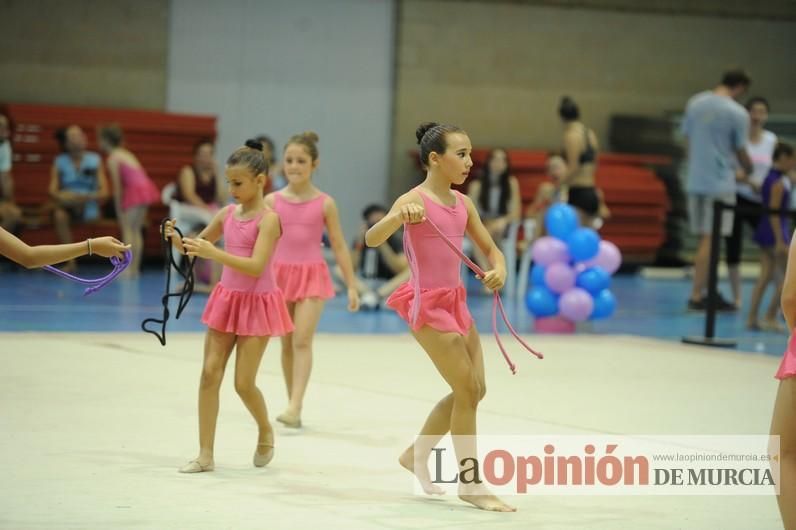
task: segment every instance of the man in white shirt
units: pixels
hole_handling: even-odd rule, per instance
[[[743,225],[747,224],[753,233],[756,229],[761,217],[757,211],[763,207],[759,191],[765,178],[773,163],[772,156],[778,140],[774,133],[764,129],[769,111],[769,103],[765,98],[757,96],[749,99],[745,105],[751,120],[747,150],[754,169],[747,179],[738,180],[736,188],[736,198],[738,207],[744,207],[745,211],[736,211],[731,235],[725,239],[726,249],[726,260],[734,304],[738,309],[741,305],[741,281],[740,268],[743,246]],[[743,177],[743,170],[738,169],[739,177]]]
[[[8,118],[4,115],[0,114],[0,226],[10,232],[14,232],[21,218],[21,211],[14,201],[14,196],[13,181],[11,173],[12,165],[12,155],[10,143],[10,126]]]

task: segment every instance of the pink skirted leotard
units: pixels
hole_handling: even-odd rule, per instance
[[[278,243],[273,260],[273,268],[275,280],[288,302],[294,302],[309,298],[328,299],[334,297],[334,290],[327,264],[323,256],[321,244],[325,222],[323,207],[326,195],[322,193],[316,198],[302,202],[290,202],[278,192],[274,194],[274,209],[279,215],[282,224],[283,234]]]
[[[412,274],[409,280],[400,286],[387,300],[387,305],[394,310],[416,331],[426,325],[441,332],[455,332],[466,336],[473,322],[466,303],[466,291],[462,283],[460,273],[460,258],[450,250],[428,223],[405,225],[404,249],[412,267]],[[436,203],[418,188],[414,188],[422,198],[426,215],[460,251],[468,220],[468,213],[460,192],[454,191],[457,203],[451,207]],[[415,292],[419,292],[420,305],[417,309],[415,305]]]
[[[120,163],[119,169],[122,191],[122,196],[121,205],[122,209],[126,209],[138,206],[154,204],[160,201],[160,193],[155,185],[143,169]]]
[[[788,345],[788,346],[775,377],[780,380],[796,376],[796,334],[792,330]]]
[[[213,289],[202,316],[202,322],[212,329],[242,336],[280,336],[293,332],[293,325],[283,295],[274,282],[270,262],[259,277],[253,277],[224,265],[220,282]],[[223,227],[225,250],[232,255],[250,257],[259,232],[259,223],[266,209],[250,220],[241,220],[236,218],[234,213],[236,205],[227,206]]]

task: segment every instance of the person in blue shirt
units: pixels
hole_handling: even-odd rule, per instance
[[[712,227],[713,204],[716,199],[733,206],[736,201],[736,180],[746,181],[754,169],[747,151],[750,119],[746,109],[735,101],[746,92],[751,82],[747,74],[739,70],[726,72],[720,84],[712,90],[700,92],[688,100],[682,125],[682,131],[688,142],[687,185],[689,219],[692,232],[699,237],[698,249],[694,259],[694,274],[691,295],[688,302],[688,310],[704,310],[706,305],[705,291],[708,268]],[[733,210],[724,210],[721,223],[721,232],[724,237],[731,234],[733,222]],[[732,311],[737,308],[730,302],[721,298],[718,310]],[[742,171],[735,171],[739,164]]]
[[[71,125],[56,132],[56,138],[61,145],[62,153],[57,156],[52,164],[49,188],[49,194],[55,204],[54,211],[54,220],[57,236],[61,243],[72,243],[71,226],[72,222],[83,223],[96,221],[101,217],[100,204],[109,198],[109,187],[99,154],[87,150],[87,137],[78,125]],[[75,265],[74,261],[69,261],[64,270],[74,270]]]

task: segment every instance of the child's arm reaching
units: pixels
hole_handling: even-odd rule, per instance
[[[216,213],[210,223],[199,233],[195,239],[203,239],[212,244],[219,240],[223,234],[223,225],[224,219],[227,214],[227,208],[234,208],[234,205],[231,205],[226,208],[223,208]],[[187,254],[184,244],[184,240],[181,240],[178,233],[174,229],[176,226],[176,220],[170,219],[166,221],[164,230],[163,237],[170,240],[173,246],[182,254]]]
[[[391,236],[405,223],[409,223],[413,224],[425,221],[425,211],[420,199],[416,192],[411,191],[398,198],[392,207],[389,213],[366,232],[365,239],[366,245],[370,247],[377,247],[384,243]]]
[[[30,246],[0,227],[0,254],[29,269],[55,264],[71,260],[84,255],[94,254],[106,257],[115,257],[122,260],[124,251],[129,249],[131,245],[125,245],[115,238],[108,236],[90,239],[82,242],[58,245],[48,245]]]
[[[235,256],[214,246],[209,238],[204,240],[203,236],[207,229],[202,232],[199,238],[183,238],[183,244],[187,255],[209,259],[213,260],[247,275],[256,277],[262,274],[272,255],[278,239],[281,235],[281,228],[278,215],[274,212],[266,212],[259,223],[259,233],[250,257]]]
[[[768,220],[771,226],[775,241],[775,250],[778,254],[782,255],[786,254],[788,250],[784,238],[782,230],[780,214],[773,214],[768,216]],[[783,184],[779,181],[772,186],[770,200],[767,206],[771,209],[778,210],[782,201],[783,191]]]
[[[357,311],[359,308],[359,295],[356,286],[356,280],[351,259],[340,223],[338,210],[334,201],[331,197],[324,198],[324,212],[325,222],[328,232],[329,238],[334,255],[342,274],[347,287],[349,303],[348,307],[349,311]]]
[[[502,288],[505,282],[506,276],[506,270],[505,259],[502,253],[498,248],[485,226],[483,224],[472,201],[467,197],[463,197],[466,206],[468,211],[467,232],[468,235],[484,254],[493,268],[485,273],[481,280],[486,287],[494,291]]]

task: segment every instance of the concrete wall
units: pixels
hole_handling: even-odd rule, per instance
[[[0,102],[67,104],[132,108],[163,109],[165,103],[169,0],[90,0],[70,1],[48,0],[0,0]]]
[[[207,0],[172,0],[168,86],[168,110],[207,113],[219,115],[218,157],[221,162],[229,152],[257,133],[266,133],[275,140],[280,158],[284,142],[295,133],[312,129],[319,134],[320,165],[315,177],[316,184],[337,199],[347,237],[350,241],[360,222],[360,211],[369,202],[383,200],[387,194],[393,76],[393,36],[394,6],[392,0],[336,0],[332,2],[284,2],[276,0],[230,0],[223,3]]]

